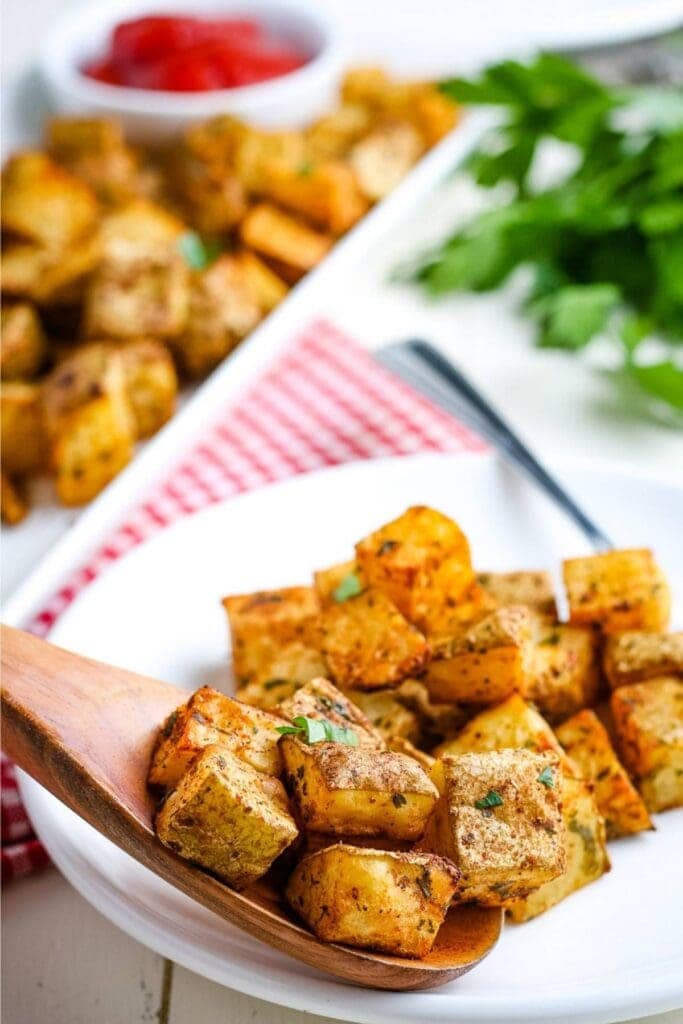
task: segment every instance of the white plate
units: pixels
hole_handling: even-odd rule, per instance
[[[656,831],[612,844],[613,871],[540,918],[520,927],[509,927],[491,956],[477,969],[450,986],[424,993],[363,992],[327,978],[249,938],[167,885],[109,843],[28,778],[22,776],[21,789],[35,827],[61,870],[88,900],[132,936],[188,968],[232,988],[291,1007],[358,1022],[419,1022],[584,1021],[596,1024],[674,1008],[683,1004],[683,888],[680,884],[683,813],[660,815]],[[355,540],[411,503],[429,503],[455,516],[471,538],[477,566],[496,569],[557,564],[561,557],[586,551],[585,544],[549,505],[493,457],[428,455],[353,464],[302,477],[237,498],[186,519],[124,557],[84,592],[54,628],[51,639],[69,648],[189,687],[228,683],[226,626],[218,598],[225,593],[305,581],[313,569],[347,557]],[[675,585],[679,621],[683,559],[679,522],[683,521],[683,488],[594,463],[565,466],[563,477],[619,545],[652,545]]]

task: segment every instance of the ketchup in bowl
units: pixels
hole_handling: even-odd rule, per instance
[[[281,76],[302,67],[311,57],[289,43],[276,38],[264,24],[252,18],[220,18],[154,15],[119,23],[112,32],[106,55],[84,65],[82,72],[90,78],[113,85],[174,92],[197,92],[246,86]]]

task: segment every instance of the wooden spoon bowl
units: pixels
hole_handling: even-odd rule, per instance
[[[322,942],[300,925],[263,885],[238,893],[173,853],[157,840],[153,830],[154,802],[145,785],[152,746],[161,721],[190,694],[171,685],[70,653],[25,633],[3,626],[1,637],[3,744],[5,752],[26,772],[111,841],[169,883],[241,929],[296,959],[350,982],[370,988],[409,990],[434,988],[460,976],[477,965],[498,941],[503,918],[500,909],[455,905],[448,914],[429,957],[417,961]]]

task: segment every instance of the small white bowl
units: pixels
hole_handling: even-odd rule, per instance
[[[188,125],[218,114],[231,113],[263,128],[300,127],[329,109],[334,102],[342,67],[343,51],[337,27],[329,17],[311,4],[254,0],[98,0],[69,11],[48,30],[39,57],[39,67],[52,108],[61,113],[113,117],[122,122],[128,138],[139,141],[156,141],[177,133]],[[247,86],[196,93],[176,93],[108,85],[89,78],[79,70],[85,62],[104,53],[112,29],[123,20],[159,13],[203,15],[242,15],[262,20],[277,35],[312,55],[303,67],[279,78]]]

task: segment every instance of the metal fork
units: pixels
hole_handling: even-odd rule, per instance
[[[587,515],[565,489],[546,469],[466,376],[447,359],[433,345],[421,340],[410,340],[385,346],[373,353],[379,362],[474,430],[537,484],[578,527],[598,552],[610,550],[615,546],[607,535]]]

